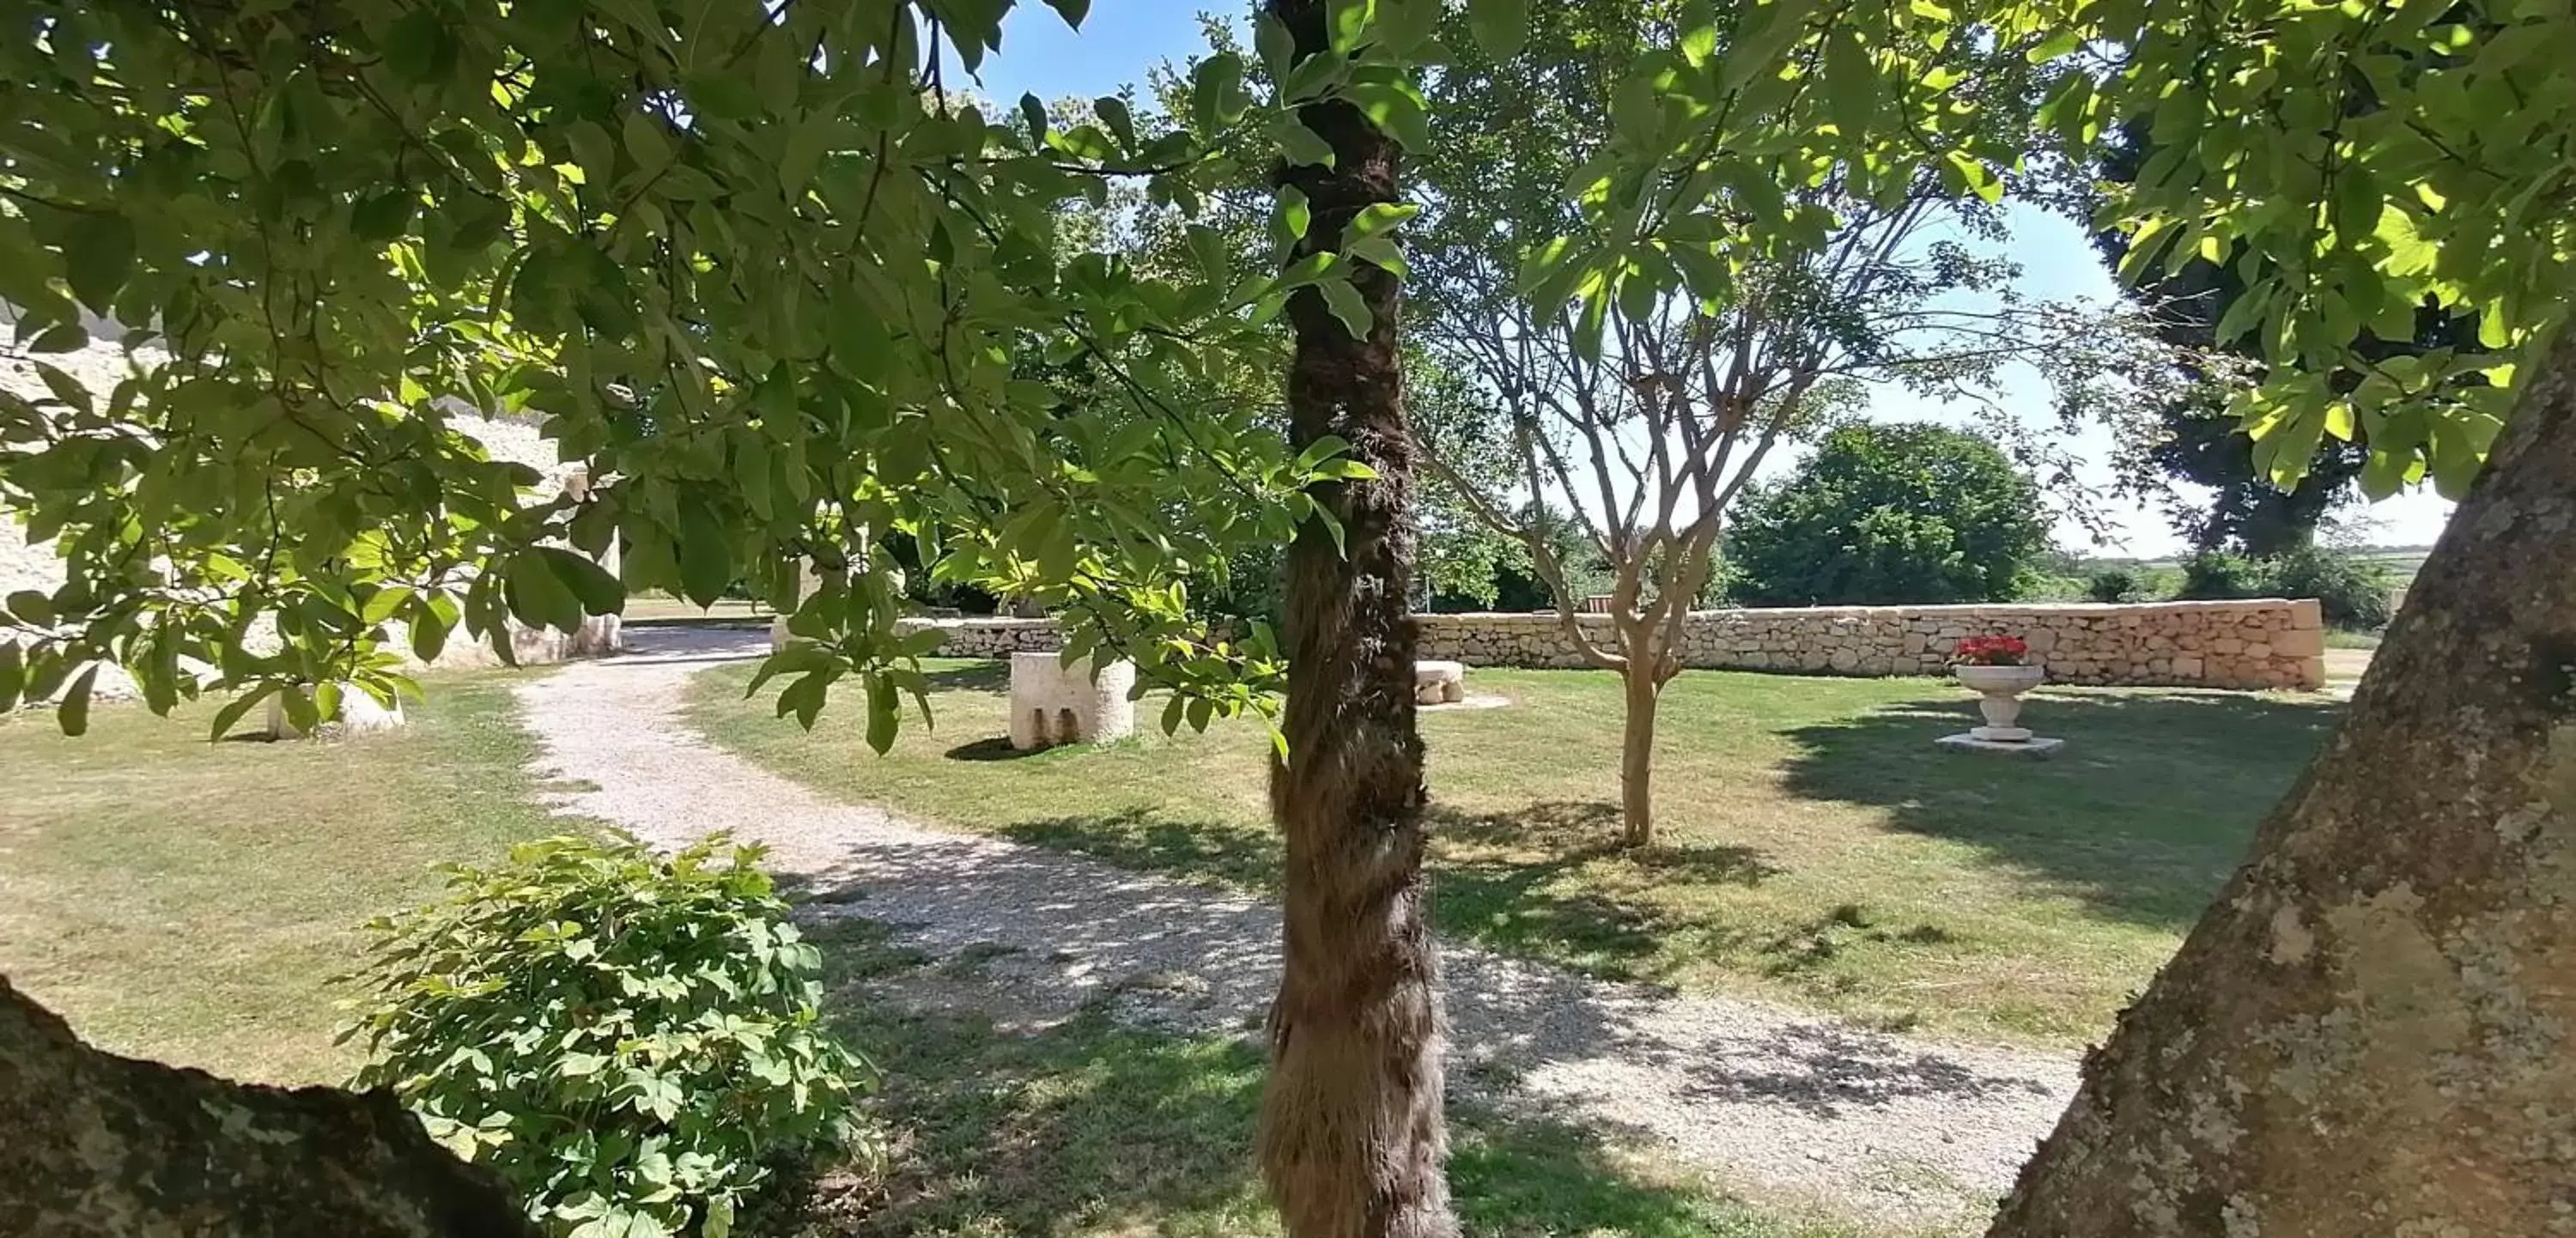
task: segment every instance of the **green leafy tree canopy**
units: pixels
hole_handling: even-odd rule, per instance
[[[2009,601],[2047,544],[2048,526],[2040,513],[2038,488],[1992,443],[1971,433],[1940,426],[1859,423],[1829,433],[1795,476],[1759,491],[1742,510],[1727,548],[1735,600],[1757,605],[1928,604]]]

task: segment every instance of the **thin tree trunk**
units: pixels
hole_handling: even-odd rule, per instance
[[[1990,1233],[2000,1238],[2143,1238],[2150,1235],[2576,1235],[2576,333],[2564,333],[2534,377],[2482,476],[2431,555],[2339,732],[2256,836],[2253,854],[2086,1070],[2084,1089],[2024,1173]]]
[[[1366,339],[1354,339],[1311,289],[1293,295],[1288,310],[1297,340],[1287,388],[1292,441],[1300,448],[1334,434],[1378,477],[1322,487],[1317,500],[1341,522],[1347,555],[1320,521],[1308,520],[1290,547],[1284,628],[1290,671],[1283,729],[1289,751],[1272,769],[1272,807],[1283,834],[1284,970],[1270,1019],[1271,1062],[1258,1137],[1260,1162],[1291,1238],[1448,1238],[1455,1233],[1444,1172],[1443,1025],[1423,863],[1423,749],[1415,727],[1414,641],[1406,595],[1416,556],[1409,510],[1413,468],[1397,348],[1399,293],[1392,275],[1359,263],[1354,280],[1375,321]],[[1334,168],[1306,165],[1285,173],[1312,204],[1312,223],[1299,253],[1341,248],[1344,225],[1366,205],[1397,200],[1396,146],[1345,102],[1305,106],[1300,119],[1334,148]],[[1271,0],[1302,58],[1326,52],[1325,0]]]
[[[1652,765],[1661,685],[1653,657],[1642,657],[1633,652],[1622,672],[1625,689],[1621,770],[1623,844],[1631,848],[1647,846],[1653,841]]]

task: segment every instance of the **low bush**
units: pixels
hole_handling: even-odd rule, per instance
[[[745,1204],[777,1169],[837,1149],[866,1150],[852,1105],[874,1072],[826,1031],[819,1014],[819,952],[800,938],[753,849],[713,838],[664,860],[630,839],[609,842],[563,837],[519,845],[495,868],[449,867],[446,899],[366,926],[373,939],[348,1037],[363,1037],[376,1053],[356,1085],[391,1087],[444,1145],[501,1173],[549,1232],[572,1238],[689,1234],[725,1238]]]
[[[2356,556],[2325,548],[2305,547],[2271,559],[2261,560],[2208,551],[2184,561],[2183,599],[2222,599],[2272,596],[2318,600],[2323,618],[2330,628],[2375,632],[2390,620],[2394,580],[2386,568]]]
[[[2146,594],[2144,586],[2137,573],[2125,568],[2115,568],[2096,572],[2088,580],[2085,588],[2086,596],[2093,601],[2103,603],[2131,603],[2143,600]]]
[[[2257,561],[2238,555],[2215,551],[2203,551],[2184,561],[2182,585],[2177,597],[2188,600],[2220,600],[2258,597],[2270,592],[2269,575]]]
[[[2283,597],[2319,599],[2323,620],[2332,628],[2356,631],[2376,631],[2386,626],[2392,616],[2393,575],[2383,566],[2349,554],[2310,547],[2283,556],[2273,564],[2274,586]]]

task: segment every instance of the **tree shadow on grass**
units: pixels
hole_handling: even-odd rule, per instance
[[[1669,882],[1752,886],[1778,872],[1757,848],[1722,845],[1662,845],[1624,853],[1617,842],[1617,807],[1596,801],[1546,801],[1507,812],[1474,813],[1435,803],[1425,822],[1443,850],[1432,862],[1435,923],[1441,934],[1517,954],[1554,959],[1599,976],[1636,978],[1635,961],[1657,954],[1668,935],[1691,925],[1639,896],[1644,887]],[[1091,856],[1127,870],[1157,873],[1274,896],[1278,893],[1279,843],[1267,827],[1174,816],[1138,805],[1111,813],[1051,818],[1012,825],[1003,832],[1014,841]]]
[[[1435,916],[1441,928],[1514,953],[1562,959],[1595,974],[1632,979],[1635,960],[1656,955],[1670,934],[1690,926],[1687,920],[1641,897],[1642,888],[1666,881],[1753,886],[1778,872],[1756,848],[1727,845],[1660,845],[1628,852],[1619,845],[1617,805],[1599,801],[1542,801],[1508,812],[1470,813],[1437,804],[1428,813],[1433,834],[1451,844],[1435,871]]]
[[[930,691],[975,691],[998,692],[1006,691],[1009,684],[1009,662],[1005,659],[973,659],[957,661],[946,665],[933,665],[925,668],[924,677]]]
[[[1975,846],[1997,863],[2031,873],[2104,917],[2175,930],[2188,926],[2242,858],[2256,825],[2293,783],[2340,718],[2340,703],[2213,692],[2056,692],[2030,697],[2024,724],[2068,743],[2055,761],[2035,762],[1938,749],[1932,741],[1976,722],[1972,704],[1901,703],[1843,721],[1788,732],[1800,750],[1785,766],[1784,787],[1802,797],[1886,807],[1898,829]]]
[[[837,1031],[884,1072],[877,1112],[890,1128],[892,1155],[884,1174],[804,1220],[801,1238],[892,1238],[897,1235],[1266,1235],[1278,1232],[1250,1154],[1264,1067],[1257,1044],[1237,1036],[1164,1036],[1119,1025],[1097,1002],[1039,1030],[1006,1030],[979,1011],[926,1007],[907,998],[915,976],[928,975],[923,955],[888,945],[882,926],[844,918],[814,930],[829,961],[827,1008]],[[1466,1231],[1501,1238],[1604,1232],[1645,1238],[1779,1238],[1816,1229],[1784,1225],[1737,1200],[1637,1174],[1597,1134],[1541,1117],[1506,1117],[1479,1105],[1452,1101],[1451,1180]]]

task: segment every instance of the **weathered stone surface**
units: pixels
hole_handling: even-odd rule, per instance
[[[1121,660],[1098,665],[1085,661],[1066,667],[1053,652],[1023,652],[1011,656],[1008,738],[1012,748],[1024,751],[1057,744],[1081,742],[1100,743],[1126,738],[1134,734],[1135,663]]]
[[[0,980],[0,1190],[0,1234],[30,1238],[535,1238],[538,1232],[494,1180],[437,1146],[387,1091],[359,1094],[327,1088],[286,1089],[229,1082],[201,1072],[111,1055],[82,1044],[64,1022]]]
[[[1859,675],[1944,674],[1948,655],[1960,640],[1990,633],[2022,636],[2053,682],[2098,685],[2151,685],[2265,689],[2321,685],[2306,665],[2323,643],[2313,604],[2260,599],[2130,605],[2066,605],[1792,608],[1693,612],[1684,623],[1680,652],[1683,664],[1695,668],[1785,670]],[[1568,668],[1585,666],[1555,613],[1422,614],[1416,617],[1422,656],[1480,665]],[[1576,620],[1598,643],[1611,644],[1610,617],[1584,614]]]

